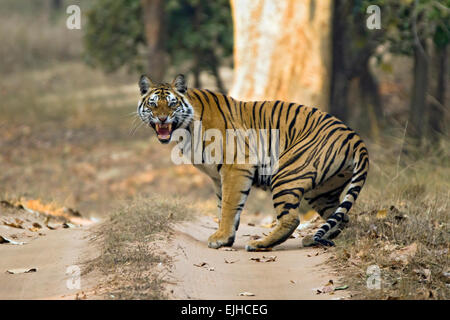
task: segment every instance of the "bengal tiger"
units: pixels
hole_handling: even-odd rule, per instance
[[[242,102],[223,94],[204,89],[188,89],[184,75],[179,74],[171,83],[154,83],[147,75],[142,75],[139,80],[140,95],[137,112],[142,121],[152,127],[161,143],[170,143],[174,130],[183,129],[193,133],[195,120],[202,121],[201,134],[212,128],[220,130],[225,136],[226,129],[278,129],[279,141],[278,168],[272,174],[263,176],[257,172],[261,169],[258,165],[246,163],[202,163],[195,165],[211,178],[217,195],[220,217],[218,230],[208,238],[208,247],[215,248],[233,245],[240,219],[240,215],[252,186],[269,188],[272,194],[274,208],[277,214],[277,222],[271,233],[261,239],[249,241],[245,247],[247,251],[261,251],[270,249],[288,239],[300,224],[299,204],[303,197],[326,221],[317,231],[308,245],[334,246],[334,239],[349,221],[348,212],[357,198],[365,182],[368,172],[369,164],[368,151],[360,136],[338,119],[331,115],[316,108],[280,101],[262,101]],[[340,200],[341,194],[348,185],[344,198]]]

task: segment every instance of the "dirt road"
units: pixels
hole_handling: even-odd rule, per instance
[[[339,277],[324,262],[331,254],[320,248],[300,248],[300,239],[290,239],[271,252],[246,252],[243,247],[250,236],[266,234],[269,229],[241,224],[237,234],[237,240],[231,251],[211,249],[207,247],[207,239],[217,226],[211,217],[202,216],[194,221],[178,224],[174,227],[175,233],[170,241],[160,244],[161,249],[173,257],[174,263],[165,279],[169,281],[168,287],[171,299],[328,299],[348,297],[349,291],[340,291],[318,294],[316,288],[323,288],[331,279],[337,286]],[[45,235],[37,236],[22,245],[0,244],[0,299],[102,299],[101,295],[94,294],[94,288],[101,284],[101,278],[94,273],[81,276],[80,289],[69,285],[77,279],[67,272],[71,266],[79,266],[82,270],[82,263],[96,256],[98,249],[96,242],[90,240],[93,236],[91,226],[53,230],[47,230]],[[37,268],[36,272],[13,274],[6,271],[19,268]],[[11,228],[0,226],[3,235],[7,235]],[[255,296],[238,296],[245,291]],[[267,259],[275,261],[264,262]]]
[[[177,225],[175,236],[168,249],[175,261],[170,280],[174,282],[168,289],[173,290],[172,299],[328,299],[348,297],[349,291],[335,291],[331,293],[317,294],[315,288],[323,288],[331,279],[336,284],[339,277],[324,262],[331,255],[320,248],[299,248],[301,239],[290,239],[270,252],[246,252],[244,246],[250,235],[260,235],[267,233],[269,229],[241,224],[237,234],[237,238],[233,247],[236,251],[215,250],[207,247],[207,238],[213,232],[217,225],[210,217],[203,217],[198,220]],[[274,262],[258,262],[249,258],[259,258],[264,261],[263,257],[276,257]],[[255,296],[238,296],[245,292],[251,293]]]
[[[49,231],[43,236],[33,239],[23,245],[0,244],[0,299],[75,299],[77,293],[81,293],[84,288],[88,288],[96,281],[90,277],[81,276],[79,290],[77,286],[77,275],[73,272],[77,266],[81,269],[81,264],[97,253],[89,240],[91,236],[88,227],[78,227],[80,228],[61,229]],[[6,271],[21,268],[31,269],[35,268],[36,272],[13,274]]]

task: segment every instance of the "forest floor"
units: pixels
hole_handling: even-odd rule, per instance
[[[382,136],[378,142],[368,141],[371,165],[368,181],[351,213],[351,224],[336,241],[335,248],[301,248],[301,238],[313,232],[320,221],[308,207],[302,205],[302,226],[286,243],[269,252],[248,253],[243,250],[243,244],[247,239],[268,233],[274,218],[270,195],[260,190],[253,190],[243,213],[234,251],[208,249],[206,240],[215,227],[216,202],[209,178],[191,166],[174,166],[170,159],[171,147],[159,145],[150,129],[142,127],[133,117],[138,96],[136,79],[124,74],[107,76],[80,63],[65,63],[48,69],[14,73],[0,82],[2,111],[0,118],[0,230],[0,264],[0,299],[34,298],[39,299],[130,299],[181,298],[220,299],[238,298],[305,299],[343,299],[358,298],[389,299],[448,299],[450,278],[449,259],[449,192],[450,170],[447,144],[419,155],[404,152],[403,128],[391,128],[387,137]],[[71,285],[78,277],[72,266],[81,268],[81,288]]]

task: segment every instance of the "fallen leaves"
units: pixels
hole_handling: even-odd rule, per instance
[[[37,268],[20,268],[16,269],[11,269],[7,270],[7,273],[12,274],[30,273],[37,272]]]
[[[238,296],[255,296],[255,294],[251,292],[243,292],[238,294],[240,295]]]
[[[0,203],[0,205],[6,208],[15,208],[15,205],[10,202],[5,200],[1,200]]]
[[[23,225],[24,221],[20,219],[16,218],[14,218],[14,221],[3,221],[3,224],[10,227],[15,228],[24,229]]]
[[[321,253],[319,252],[314,253],[316,254],[307,254],[307,257],[310,257],[317,256]]]
[[[47,222],[46,227],[51,230],[55,230],[59,228],[61,225],[58,224],[48,223]]]
[[[14,245],[22,245],[26,243],[24,242],[18,242],[2,236],[0,236],[0,244],[8,243]]]
[[[81,293],[76,293],[75,300],[83,300],[87,299],[87,297],[86,293],[83,292],[85,291],[81,291]]]
[[[313,291],[317,294],[321,294],[328,293],[333,294],[334,291],[346,290],[350,287],[348,285],[336,286],[335,287],[334,282],[333,280],[329,280],[327,284],[322,287],[318,288],[314,288]]]
[[[224,262],[227,264],[232,264],[237,262],[240,260],[226,260],[224,257]]]
[[[81,218],[80,212],[74,209],[66,207],[61,207],[54,203],[44,203],[39,199],[33,199],[29,200],[22,199],[15,201],[1,200],[0,203],[3,207],[15,209],[20,210],[24,210],[36,216],[40,216],[53,217],[61,220],[65,222],[73,222],[73,220],[87,223],[90,221]],[[24,223],[20,219],[16,218],[14,222],[9,221],[7,225],[17,228],[24,228],[20,226]],[[39,227],[33,226],[37,228]]]
[[[253,257],[249,258],[249,260],[259,262],[264,262],[262,263],[269,262],[275,262],[277,257],[278,256],[271,256],[265,257],[267,256],[264,256],[260,257]]]
[[[238,251],[236,249],[229,247],[222,247],[220,248],[219,249],[219,250],[224,251]]]
[[[43,227],[39,224],[40,223],[35,222],[32,224],[33,227],[39,229]]]
[[[334,291],[333,282],[333,280],[329,280],[329,282],[327,284],[320,288],[316,288],[313,290],[317,293],[315,294],[328,293]]]
[[[394,264],[398,264],[407,265],[409,262],[415,255],[417,253],[418,247],[417,242],[416,244],[415,242],[410,245],[398,250],[393,251],[389,256],[389,260]]]
[[[377,220],[378,219],[382,219],[386,218],[388,211],[385,209],[381,209],[383,210],[379,210],[376,215]]]
[[[430,282],[431,280],[431,270],[426,268],[422,268],[424,269],[414,269],[413,271],[417,274],[418,274],[420,278],[420,282]]]
[[[66,222],[62,224],[62,227],[65,228],[76,228],[76,225],[75,225],[71,223]]]
[[[245,237],[249,237],[250,240],[257,240],[261,238],[261,236],[257,235],[246,234],[242,235]]]
[[[215,269],[214,267],[208,266],[210,265],[206,262],[199,262],[201,263],[193,264],[193,265],[200,268],[204,268],[208,270],[209,271],[214,271]]]
[[[389,217],[393,217],[397,223],[408,218],[409,217],[394,206],[392,205],[387,209],[384,208],[379,210],[374,210],[370,212],[367,213],[372,214],[376,213],[375,214],[376,219],[382,220],[387,218]],[[364,214],[368,212],[363,212],[360,214]],[[367,221],[368,217],[366,217]]]
[[[207,265],[209,265],[205,262],[200,262],[202,263],[194,264],[193,263],[194,266],[199,267],[203,267]]]

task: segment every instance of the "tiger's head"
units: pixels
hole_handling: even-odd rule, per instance
[[[193,118],[194,112],[193,108],[188,99],[184,95],[187,91],[187,87],[184,75],[179,74],[175,78],[172,83],[163,83],[159,84],[153,83],[149,77],[145,75],[140,76],[139,85],[141,94],[141,98],[139,102],[137,111],[142,121],[146,123],[154,129],[160,142],[165,144],[170,142],[173,131],[179,128],[186,128],[191,122]]]

